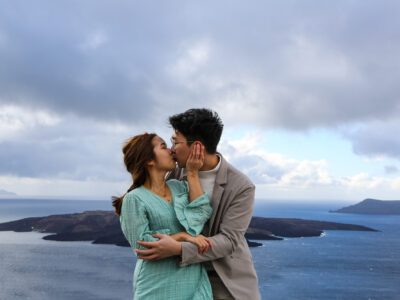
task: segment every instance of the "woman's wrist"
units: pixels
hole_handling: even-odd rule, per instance
[[[199,174],[199,171],[197,170],[186,170],[186,174],[189,179],[189,177],[192,178],[197,178]]]

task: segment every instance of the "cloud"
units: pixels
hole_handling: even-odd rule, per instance
[[[53,126],[59,123],[60,119],[55,115],[45,111],[39,110],[28,110],[21,107],[10,105],[6,105],[4,106],[0,106],[0,142],[5,139],[13,139],[17,138],[19,133],[28,127],[31,130],[37,127],[42,127]]]
[[[317,161],[302,160],[300,161],[290,158],[278,153],[271,153],[257,148],[262,142],[261,136],[256,133],[252,133],[239,140],[229,141],[226,140],[221,142],[220,150],[233,165],[242,171],[252,179],[255,184],[265,184],[285,188],[308,188],[317,185],[328,185],[332,184],[333,180],[326,170],[327,164],[325,160]]]
[[[120,144],[128,137],[145,130],[160,132],[165,138],[169,135],[166,121],[169,115],[194,107],[208,107],[218,111],[226,127],[255,126],[260,130],[282,128],[291,131],[306,131],[319,126],[342,131],[344,138],[351,142],[355,153],[372,158],[386,157],[399,159],[400,145],[397,141],[400,125],[399,75],[398,50],[400,43],[397,32],[399,1],[387,1],[378,4],[374,1],[338,1],[330,3],[287,1],[257,1],[250,5],[239,2],[147,2],[51,1],[27,2],[17,1],[3,3],[0,16],[0,174],[8,178],[32,178],[43,180],[70,181],[69,187],[80,185],[70,182],[121,182],[126,174],[121,163]],[[257,135],[248,135],[246,141],[225,141],[220,147],[234,165],[243,170],[260,186],[294,191],[321,188],[353,189],[367,187],[396,189],[396,182],[358,174],[345,178],[335,178],[328,173],[329,162],[325,160],[296,160],[278,153],[269,153],[259,148]],[[394,168],[386,168],[388,174]]]
[[[86,39],[80,46],[83,49],[81,50],[87,51],[94,50],[98,48],[108,42],[108,38],[107,35],[102,32],[98,31],[99,32],[95,32],[89,35]]]
[[[54,111],[58,114],[71,113],[87,118],[151,125],[160,111],[171,113],[191,107],[205,106],[217,109],[229,125],[247,123],[263,127],[279,127],[297,131],[319,126],[334,127],[343,123],[381,119],[398,115],[399,107],[397,78],[400,74],[397,64],[397,17],[392,13],[400,7],[395,0],[378,6],[375,1],[335,2],[327,6],[320,3],[299,6],[295,1],[281,3],[260,1],[249,6],[242,3],[212,2],[213,11],[209,11],[207,3],[191,3],[169,2],[167,15],[164,4],[124,2],[113,3],[90,1],[80,3],[72,1],[42,5],[14,1],[5,5],[0,13],[0,86],[0,100],[4,105],[10,103]],[[150,14],[153,22],[147,21]]]
[[[73,116],[56,116],[40,110],[30,111],[19,107],[7,106],[1,107],[0,122],[0,160],[2,164],[0,175],[7,175],[37,178],[58,178],[76,180],[90,180],[97,179],[116,181],[123,179],[125,174],[122,164],[122,155],[121,151],[122,143],[135,132],[133,127],[128,127],[116,124],[101,123],[77,118]]]
[[[353,147],[353,151],[357,154],[373,158],[387,158],[400,159],[400,141],[397,136],[400,136],[400,120],[395,120],[380,121],[375,121],[367,124],[363,124],[343,133],[344,137],[351,141]]]
[[[278,153],[271,153],[259,147],[262,142],[261,136],[256,133],[250,133],[238,140],[226,140],[222,141],[219,150],[227,158],[229,162],[242,171],[257,185],[258,197],[266,198],[264,197],[280,199],[287,197],[293,199],[326,199],[326,198],[346,200],[347,199],[361,199],[369,197],[373,197],[385,199],[389,199],[393,198],[393,193],[400,193],[400,177],[389,178],[373,176],[367,173],[360,173],[348,176],[335,177],[330,174],[328,170],[328,162],[324,160],[297,160]]]
[[[69,199],[74,198],[80,199],[101,200],[110,200],[111,196],[123,195],[130,185],[129,181],[112,182],[105,180],[89,180],[85,181],[77,180],[54,178],[43,178],[21,177],[0,175],[0,186],[4,186],[9,190],[18,191],[18,197],[46,197],[57,198],[61,197]]]
[[[395,166],[385,166],[385,173],[388,174],[394,174],[399,172],[400,170]]]

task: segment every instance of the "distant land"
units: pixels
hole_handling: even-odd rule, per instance
[[[32,231],[52,234],[42,237],[46,240],[67,241],[93,241],[94,244],[114,244],[120,246],[129,246],[121,230],[119,219],[112,211],[98,211],[86,211],[82,213],[54,215],[43,217],[32,217],[0,224],[0,231],[30,232]],[[284,236],[290,238],[301,237],[312,237],[321,236],[324,230],[344,230],[367,231],[378,231],[367,227],[357,225],[289,218],[273,218],[253,217],[245,236],[250,247],[262,246],[262,244],[248,240],[250,239],[259,240],[282,240]]]
[[[7,191],[3,189],[0,189],[0,197],[6,197],[13,196],[17,196],[17,194],[12,192]]]
[[[383,215],[389,214],[393,215],[394,214],[400,214],[400,200],[384,200],[370,199],[368,198],[354,205],[349,206],[336,210],[330,212],[339,213],[343,213],[366,214],[385,214]]]

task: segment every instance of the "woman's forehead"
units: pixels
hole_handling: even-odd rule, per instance
[[[159,145],[166,144],[164,140],[160,137],[159,136],[155,136],[153,139],[153,145],[156,145],[154,146]]]

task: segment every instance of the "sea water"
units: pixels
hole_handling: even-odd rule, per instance
[[[336,209],[344,206],[333,203],[328,204],[310,203],[285,203],[257,200],[254,215],[266,217],[298,218],[364,225],[380,230],[380,232],[342,231],[326,231],[323,237],[295,238],[279,241],[260,241],[264,246],[251,248],[255,266],[259,279],[259,288],[263,299],[400,299],[400,216],[392,215],[362,215],[329,213],[329,209]],[[133,251],[129,248],[112,245],[95,245],[88,242],[66,242],[48,241],[41,239],[45,234],[31,233],[0,232],[0,299],[132,299],[132,282],[133,272],[136,261]],[[48,200],[15,200],[0,200],[0,222],[4,222],[29,217],[82,212],[86,210],[111,210],[110,201]]]

